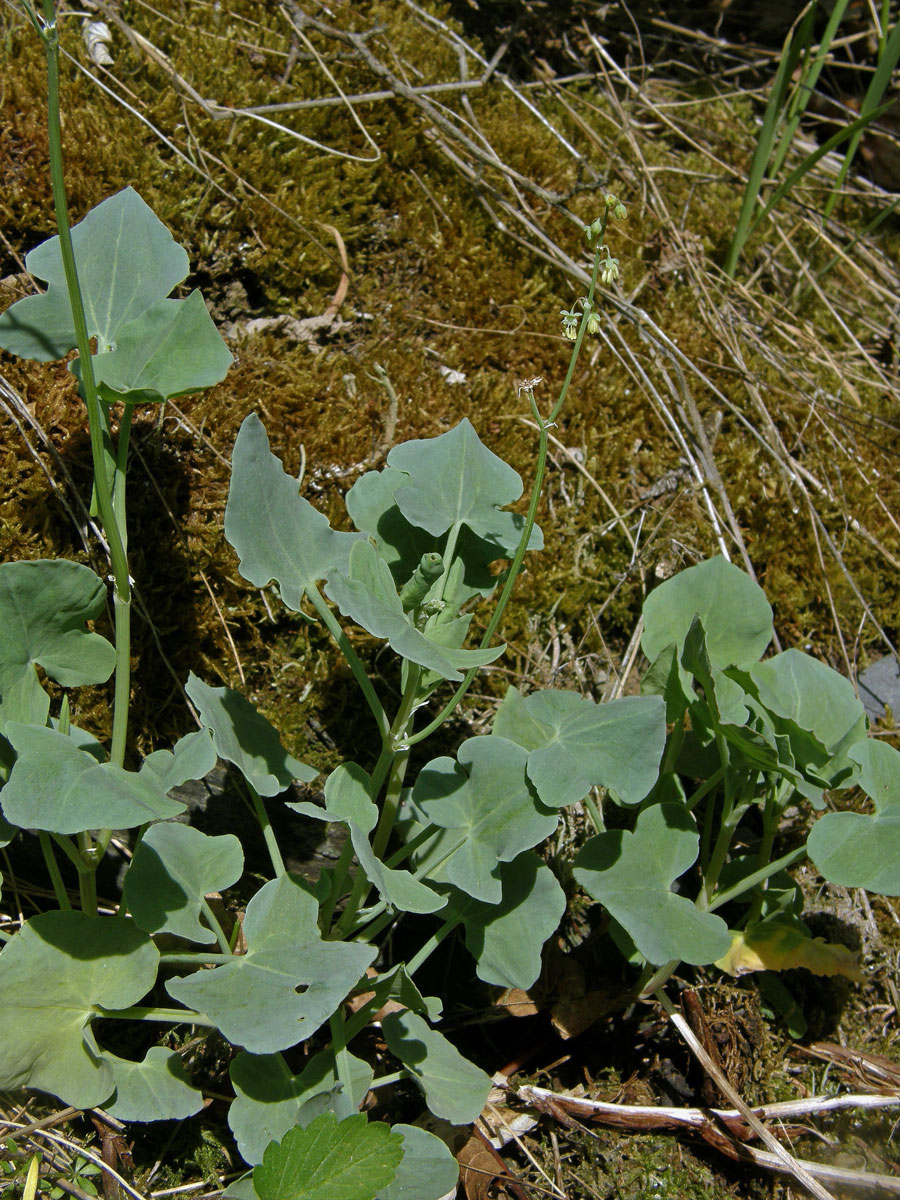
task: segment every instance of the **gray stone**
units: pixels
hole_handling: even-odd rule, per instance
[[[894,656],[888,655],[876,661],[858,676],[858,682],[860,699],[871,721],[877,721],[885,715],[886,708],[890,708],[895,718],[900,717],[900,664]]]

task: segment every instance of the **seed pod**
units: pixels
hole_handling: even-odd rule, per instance
[[[436,552],[430,552],[423,555],[419,564],[413,574],[403,587],[400,593],[403,610],[408,612],[417,608],[422,604],[430,588],[443,572],[444,565],[442,556]]]

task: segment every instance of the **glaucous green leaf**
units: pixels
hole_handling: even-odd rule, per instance
[[[666,736],[665,705],[657,696],[623,698],[598,705],[577,693],[557,690],[538,691],[525,698],[511,686],[494,718],[493,733],[528,748],[527,774],[545,805],[558,808],[581,801],[594,785],[610,788],[623,803],[639,803],[656,783]]]
[[[142,777],[152,781],[161,792],[166,793],[190,780],[203,779],[216,765],[216,755],[210,729],[204,728],[183,736],[170,751],[164,749],[152,752],[142,763],[138,773]]]
[[[89,336],[98,338],[98,349],[102,352],[115,344],[118,330],[163,298],[188,275],[188,255],[139,195],[129,186],[98,205],[72,228],[72,239]],[[0,316],[0,346],[19,357],[47,361],[62,358],[77,344],[57,235],[39,245],[26,256],[27,271],[48,284],[46,294],[21,299]]]
[[[413,440],[394,447],[388,454],[387,465],[405,473],[409,480],[394,487],[394,497],[403,515],[413,525],[439,537],[455,524],[464,524],[477,535],[498,548],[498,556],[511,556],[517,548],[525,522],[521,515],[500,511],[506,506],[518,500],[522,493],[522,480],[516,471],[483,445],[469,420],[465,417],[455,428],[436,438]],[[544,543],[536,527],[528,547],[539,550]]]
[[[166,982],[167,991],[175,1000],[206,1013],[228,1040],[256,1054],[269,1054],[288,1048],[309,1037],[328,1019],[375,958],[378,949],[366,945],[322,940],[318,927],[318,906],[314,897],[293,877],[286,875],[267,883],[248,904],[243,928],[248,950],[229,963]]]
[[[388,564],[398,589],[410,578],[423,554],[434,552],[443,554],[447,540],[446,532],[436,537],[412,525],[403,515],[394,497],[394,490],[409,480],[404,472],[386,466],[382,471],[365,472],[345,496],[347,511],[357,529],[368,534],[374,541],[379,557]],[[467,600],[476,595],[490,595],[500,580],[487,566],[507,553],[494,542],[485,541],[464,526],[457,541],[455,567],[444,591],[444,598],[454,613]]]
[[[765,651],[773,635],[772,610],[761,588],[744,572],[723,558],[716,557],[678,573],[651,591],[643,606],[644,632],[641,645],[645,656],[653,663],[668,645],[674,644],[681,648],[695,616],[699,616],[707,633],[707,648],[712,666],[722,668],[758,661]]]
[[[128,921],[88,916],[78,911],[51,911],[32,918],[2,947],[0,964],[0,1089],[33,1088],[50,1093],[76,1108],[90,1108],[104,1103],[115,1089],[115,1075],[110,1060],[98,1047],[90,1027],[102,1008],[119,1009],[138,1003],[154,985],[160,955],[148,936]]]
[[[837,786],[851,771],[846,752],[866,736],[865,711],[850,682],[827,665],[799,651],[791,649],[752,666],[748,672],[756,687],[759,700],[772,714],[785,720],[777,725],[789,736],[798,767],[810,767],[825,778],[829,786]],[[815,741],[795,736],[794,727],[811,734]]]
[[[481,980],[497,986],[528,989],[540,975],[542,946],[557,928],[565,910],[566,898],[552,871],[533,852],[527,851],[499,868],[503,899],[497,904],[486,904],[456,893],[452,894],[443,918],[460,913],[466,932],[466,946],[477,962],[476,973]]]
[[[400,912],[431,913],[444,907],[447,900],[416,879],[406,870],[389,868],[376,857],[369,842],[368,835],[377,825],[378,810],[372,798],[371,777],[360,767],[350,761],[337,766],[325,783],[325,808],[306,802],[290,802],[286,806],[303,815],[322,821],[341,821],[348,826],[354,851],[366,878],[376,887],[388,904]]]
[[[429,1111],[455,1124],[466,1124],[475,1120],[481,1113],[491,1087],[490,1077],[466,1058],[439,1032],[431,1028],[423,1018],[409,1011],[388,1014],[382,1022],[382,1030],[390,1052],[403,1063],[423,1092]]]
[[[658,804],[639,814],[633,833],[619,830],[603,832],[590,839],[575,856],[574,876],[592,897],[601,902],[624,928],[646,960],[657,966],[676,959],[697,964],[711,963],[725,954],[731,942],[726,924],[717,916],[699,911],[691,901],[670,890],[674,881],[692,866],[697,858],[699,839],[692,815],[675,804]]]
[[[72,834],[95,828],[130,828],[183,812],[185,805],[162,794],[155,782],[109,762],[99,763],[93,755],[82,749],[70,738],[52,729],[9,722],[4,732],[19,756],[0,795],[4,815],[13,825],[64,834]]]
[[[152,1047],[141,1062],[133,1062],[110,1055],[105,1056],[111,1067],[116,1091],[112,1100],[105,1103],[103,1109],[121,1121],[147,1122],[161,1120],[183,1120],[201,1111],[204,1106],[203,1094],[192,1087],[183,1067],[180,1055],[163,1047]]]
[[[392,1126],[392,1132],[403,1137],[403,1157],[392,1182],[378,1191],[376,1200],[440,1200],[453,1192],[459,1177],[459,1164],[443,1141],[423,1128],[402,1124]]]
[[[477,899],[493,904],[501,901],[502,885],[496,870],[499,863],[513,861],[522,851],[532,848],[555,831],[559,815],[540,803],[526,775],[528,751],[507,739],[493,736],[470,738],[460,746],[456,759],[445,757],[434,759],[420,771],[412,791],[412,800],[427,821],[447,831],[436,843],[423,864],[442,860],[427,876],[437,882],[448,882]]]
[[[285,605],[296,612],[300,610],[304,594],[334,569],[347,573],[350,547],[364,535],[332,531],[326,518],[300,496],[297,479],[286,474],[279,459],[270,452],[266,431],[256,414],[250,414],[243,422],[232,454],[232,475],[225,515],[225,536],[239,556],[241,576],[256,586],[263,587],[275,580]]]
[[[374,1200],[379,1191],[394,1179],[403,1154],[403,1137],[381,1122],[368,1122],[365,1114],[354,1114],[339,1122],[333,1114],[325,1113],[305,1127],[295,1127],[287,1132],[281,1141],[267,1148],[261,1165],[255,1166],[252,1181],[261,1200],[336,1200]]]
[[[211,730],[214,746],[218,756],[236,766],[250,785],[262,796],[275,796],[286,790],[295,779],[310,783],[320,772],[290,756],[282,745],[277,731],[243,695],[227,687],[215,688],[208,686],[191,673],[185,686],[186,693],[197,708],[204,726]]]
[[[278,1141],[295,1125],[304,1126],[325,1111],[331,1111],[339,1120],[357,1111],[372,1083],[373,1073],[369,1063],[348,1054],[352,1092],[350,1098],[344,1095],[339,1081],[333,1053],[329,1048],[312,1056],[300,1074],[292,1075],[281,1054],[257,1055],[240,1052],[231,1063],[229,1069],[235,1092],[235,1099],[229,1108],[228,1121],[243,1159],[251,1165],[261,1163],[267,1146],[273,1141]]]
[[[84,628],[87,621],[102,615],[107,591],[102,580],[88,567],[65,559],[16,561],[0,565],[0,729],[7,720],[45,725],[49,710],[49,700],[34,671],[37,664],[64,688],[107,681],[115,664],[115,649],[105,638]]]
[[[399,655],[454,681],[461,680],[460,670],[488,664],[504,652],[505,646],[501,645],[483,650],[464,650],[441,646],[416,627],[412,615],[405,612],[388,565],[379,558],[373,544],[361,540],[351,547],[347,574],[335,569],[329,572],[325,592],[340,608],[342,612],[375,636],[386,640]]]
[[[175,822],[161,822],[150,827],[138,845],[125,876],[123,891],[125,902],[136,924],[149,933],[167,932],[200,944],[210,944],[216,940],[214,932],[200,922],[203,897],[212,892],[221,891],[237,882],[243,872],[244,857],[240,841],[232,834],[211,836],[189,826]]]
[[[119,328],[114,349],[99,353],[92,358],[101,396],[106,402],[153,403],[211,387],[225,378],[233,359],[209,314],[200,292],[195,290],[184,300],[163,299],[152,305],[133,320]],[[72,368],[80,379],[77,362]]]
[[[866,738],[852,747],[847,757],[858,766],[857,777],[860,786],[873,802],[876,812],[872,815],[850,812],[827,813],[817,820],[810,833],[807,844],[809,856],[826,879],[845,887],[861,887],[890,896],[900,896],[900,753],[887,743],[876,739]]]

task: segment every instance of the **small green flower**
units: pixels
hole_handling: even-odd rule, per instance
[[[620,200],[615,206],[613,212],[614,217],[618,220],[623,220],[626,218],[627,212],[623,203]]]
[[[594,219],[590,224],[583,227],[583,231],[589,243],[592,241],[593,237],[601,235],[604,222],[600,217]]]
[[[608,255],[600,270],[600,280],[606,286],[608,286],[618,279],[620,274],[619,267],[619,260]]]
[[[562,320],[562,328],[563,336],[570,340],[575,341],[577,337],[579,321],[579,315],[576,311],[561,310],[560,313]]]
[[[587,321],[587,334],[594,335],[599,331],[600,325],[600,319],[599,314],[595,311],[591,311],[588,316]]]

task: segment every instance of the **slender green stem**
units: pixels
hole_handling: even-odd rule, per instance
[[[387,739],[389,735],[389,723],[386,713],[362,664],[347,636],[325,601],[316,588],[311,586],[306,593],[310,601],[344,656],[371,710],[383,739]]]
[[[210,928],[214,934],[223,954],[232,955],[232,949],[228,939],[225,935],[220,923],[214,913],[207,899],[204,896],[200,901],[200,906]]]
[[[408,975],[412,976],[418,970],[445,939],[461,922],[461,916],[457,914],[445,921],[424,944],[413,958],[406,963],[405,968]]]
[[[80,860],[78,866],[79,897],[82,911],[89,915],[97,915],[97,899],[95,867],[92,863],[93,849],[88,833],[83,833],[78,835],[79,846],[81,850]]]
[[[558,399],[546,421],[541,416],[534,402],[533,389],[529,389],[531,404],[539,425],[539,444],[537,462],[527,515],[518,547],[509,569],[499,600],[489,621],[479,647],[483,649],[490,645],[498,628],[521,569],[535,523],[541,497],[549,444],[548,431],[559,415],[565,402],[585,336],[600,268],[603,238],[609,211],[605,210],[599,235],[587,301],[573,348],[566,376]],[[433,720],[417,733],[406,740],[406,746],[410,747],[426,739],[446,721],[466,694],[479,668],[469,669],[449,701]]]
[[[83,391],[88,414],[95,488],[99,511],[109,548],[115,591],[117,681],[115,691],[116,707],[113,717],[113,742],[109,759],[122,766],[127,731],[128,665],[130,654],[130,584],[124,533],[113,507],[105,444],[106,422],[95,379],[90,341],[74,252],[66,197],[60,114],[59,37],[53,0],[43,0],[44,19],[39,29],[46,53],[48,86],[48,137],[51,183],[62,260],[78,349]],[[118,671],[125,670],[126,681],[120,686]]]
[[[373,1080],[369,1086],[370,1090],[375,1090],[401,1081],[410,1078],[410,1072],[404,1069],[399,1071],[381,1076]]]
[[[274,831],[263,801],[254,787],[248,782],[247,787],[263,836],[276,877],[280,877],[286,874],[286,869]]]
[[[183,1009],[170,1009],[159,1007],[136,1006],[120,1009],[109,1009],[95,1006],[96,1015],[105,1019],[119,1019],[162,1022],[172,1024],[187,1024],[215,1028],[215,1023],[205,1014]]]
[[[592,795],[588,794],[584,800],[584,805],[596,832],[600,833],[605,831],[606,827],[599,805]]]
[[[733,885],[717,894],[708,907],[708,911],[712,912],[733,900],[752,888],[803,858],[807,855],[806,842],[803,845],[762,867]]]
[[[319,921],[319,927],[324,932],[330,928],[335,908],[342,893],[354,851],[349,835],[342,848],[334,870],[329,895],[320,908]]]
[[[720,783],[724,775],[725,771],[725,767],[720,767],[702,783],[688,799],[685,805],[688,811],[692,811],[701,800]]]
[[[39,831],[39,839],[41,848],[59,907],[64,910],[68,910],[72,907],[55,857],[49,835],[44,831]]]
[[[638,998],[646,998],[657,991],[671,976],[678,967],[680,960],[673,960],[657,968],[650,974],[648,979],[639,981],[637,992]],[[652,967],[648,967],[647,971],[652,971]]]
[[[51,836],[53,840],[63,851],[73,864],[77,870],[81,871],[84,867],[84,861],[77,847],[67,835],[62,835],[54,833]]]
[[[230,950],[225,953],[218,953],[199,948],[195,953],[167,953],[160,956],[160,965],[172,966],[187,965],[196,967],[210,965],[225,965],[234,961],[234,956]]]

